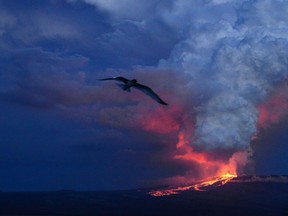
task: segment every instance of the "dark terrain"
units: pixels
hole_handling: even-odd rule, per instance
[[[175,215],[180,216],[211,216],[223,215],[244,216],[258,216],[279,215],[283,216],[288,215],[288,177],[275,176],[271,179],[270,177],[245,177],[235,178],[236,182],[230,182],[223,186],[219,187],[211,187],[206,191],[202,192],[196,191],[185,191],[175,195],[159,197],[153,197],[147,193],[152,190],[145,189],[141,190],[107,191],[84,192],[68,191],[46,192],[23,192],[19,193],[5,192],[0,192],[0,215],[95,215],[99,216],[104,215],[140,216],[149,215],[154,215],[158,216],[162,215],[169,216]]]

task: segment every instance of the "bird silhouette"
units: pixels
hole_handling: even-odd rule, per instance
[[[146,86],[141,84],[135,79],[130,80],[123,77],[118,76],[118,77],[107,78],[101,79],[97,79],[101,81],[112,80],[118,81],[124,83],[122,84],[117,84],[125,91],[129,91],[130,93],[130,88],[133,87],[141,91],[145,94],[153,99],[159,103],[163,105],[169,105],[161,99],[150,87]]]

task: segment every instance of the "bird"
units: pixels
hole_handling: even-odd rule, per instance
[[[156,101],[160,104],[165,105],[169,105],[161,99],[150,87],[141,84],[135,79],[130,80],[120,76],[118,76],[116,77],[115,77],[100,79],[97,80],[101,81],[113,80],[124,83],[125,84],[117,84],[125,91],[126,91],[130,92],[130,88],[133,87],[141,91],[145,94],[150,97]]]

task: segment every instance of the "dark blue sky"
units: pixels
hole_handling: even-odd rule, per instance
[[[288,30],[286,26],[288,3],[280,0],[274,1],[197,0],[192,2],[188,0],[107,1],[101,0],[45,0],[41,1],[27,0],[0,0],[0,191],[13,191],[58,190],[62,189],[91,190],[134,188],[147,186],[177,177],[201,178],[201,165],[193,162],[175,160],[174,155],[184,153],[176,147],[180,133],[184,133],[189,144],[198,151],[209,154],[211,158],[228,160],[234,152],[253,150],[248,170],[255,170],[255,174],[288,174],[288,160],[286,156],[288,137],[286,83],[288,75]],[[133,91],[129,94],[120,90],[114,83],[100,83],[95,79],[118,75],[136,79],[150,86],[168,101],[169,106],[164,108],[140,93]],[[250,141],[257,132],[257,139]]]

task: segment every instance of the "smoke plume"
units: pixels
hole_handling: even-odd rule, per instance
[[[199,6],[199,10],[206,10],[207,17],[190,17],[184,39],[176,45],[171,54],[169,59],[160,61],[160,67],[173,68],[180,73],[190,74],[191,79],[189,86],[193,94],[191,100],[197,101],[195,129],[194,135],[191,139],[191,145],[200,150],[214,150],[223,149],[235,151],[248,150],[252,136],[256,133],[259,112],[256,107],[265,100],[269,92],[287,78],[288,54],[288,29],[284,24],[287,18],[286,14],[288,6],[286,1],[276,1],[267,0],[263,1],[245,1],[241,4],[230,1],[215,1]],[[236,7],[231,12],[228,17],[234,17],[234,20],[219,16],[221,8],[230,6]],[[212,15],[208,13],[213,7],[216,11]]]

